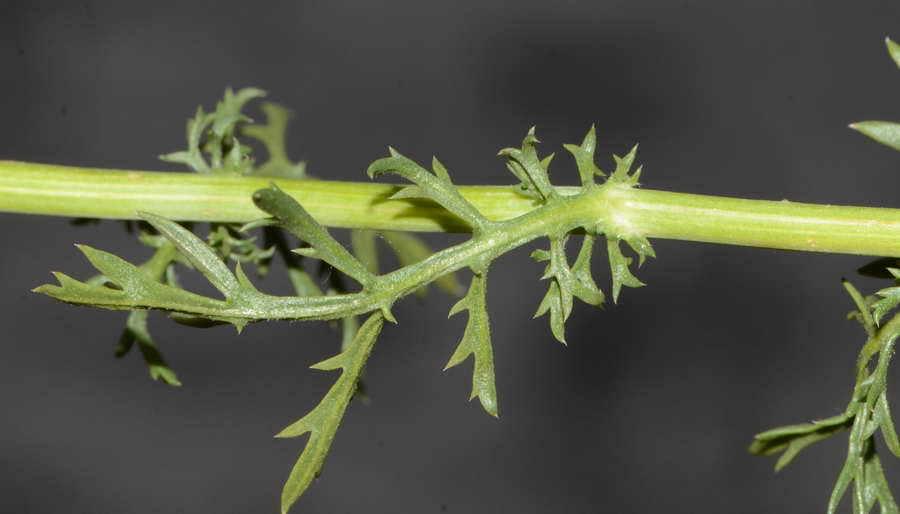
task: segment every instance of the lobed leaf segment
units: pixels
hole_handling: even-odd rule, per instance
[[[508,168],[520,182],[514,189],[536,200],[536,209],[506,221],[491,221],[459,193],[446,168],[435,157],[430,171],[391,148],[389,156],[372,162],[367,171],[370,177],[396,174],[411,184],[398,189],[391,199],[435,202],[473,229],[470,240],[434,253],[414,235],[386,232],[380,234],[398,254],[400,269],[379,274],[375,233],[357,230],[351,233],[352,252],[343,246],[294,199],[277,188],[277,178],[310,178],[303,163],[292,164],[283,148],[287,111],[273,104],[264,104],[268,124],[237,127],[250,120],[240,111],[249,100],[264,95],[261,90],[247,89],[234,93],[229,90],[212,114],[199,109],[187,125],[188,150],[162,156],[165,160],[187,164],[196,172],[273,176],[272,185],[253,194],[253,202],[270,217],[242,226],[214,223],[205,242],[188,228],[151,213],[139,213],[145,227],[141,239],[157,249],[153,257],[144,265],[134,265],[110,253],[82,245],[77,246],[102,275],[83,282],[55,272],[59,285],[43,285],[34,291],[77,305],[131,311],[119,353],[123,353],[137,340],[154,376],[173,384],[180,383],[156,351],[146,325],[147,309],[163,310],[180,323],[200,327],[229,322],[240,331],[249,323],[270,320],[342,320],[342,353],[312,367],[324,370],[341,370],[341,376],[315,409],[277,435],[291,437],[311,434],[283,489],[282,512],[286,512],[318,475],[347,405],[357,389],[367,358],[385,320],[397,322],[391,310],[396,301],[413,292],[422,292],[432,282],[453,294],[462,289],[453,273],[466,267],[473,273],[466,294],[449,313],[469,312],[464,334],[444,369],[458,365],[473,356],[474,364],[471,394],[491,416],[498,416],[493,353],[486,300],[488,269],[499,256],[530,241],[546,236],[550,249],[535,251],[532,258],[547,263],[543,278],[550,283],[535,316],[549,313],[553,336],[565,344],[564,326],[576,298],[599,307],[606,298],[591,275],[591,258],[596,238],[605,236],[612,276],[612,298],[616,302],[622,288],[643,286],[630,270],[632,259],[623,255],[619,242],[624,241],[637,255],[640,263],[655,255],[647,239],[613,219],[598,219],[587,206],[603,200],[602,193],[611,188],[636,188],[641,168],[632,172],[637,147],[623,157],[615,156],[616,167],[602,184],[595,183],[596,176],[608,176],[595,165],[596,135],[592,126],[580,145],[565,145],[575,161],[583,187],[575,191],[553,188],[548,172],[552,157],[539,158],[534,128],[528,132],[520,147],[500,150]],[[274,296],[258,291],[243,269],[253,265],[262,276],[276,253],[285,261],[296,296]],[[175,270],[176,264],[195,268],[218,290],[220,298],[199,295],[180,288]],[[237,140],[237,133],[258,139],[265,145],[271,159],[256,168],[248,147]],[[326,291],[319,287],[303,263],[310,259],[319,260],[331,279]],[[568,263],[565,248],[572,231],[585,233],[575,264]],[[358,291],[349,293],[341,277],[348,277],[360,285]],[[247,233],[254,229],[262,230],[263,248]],[[301,243],[293,246],[284,232],[296,237]],[[360,327],[355,316],[369,315]]]
[[[286,108],[273,103],[262,103],[261,109],[266,117],[266,124],[246,124],[253,121],[241,112],[250,101],[265,96],[265,91],[247,87],[235,93],[228,88],[223,98],[209,114],[199,107],[194,117],[187,121],[188,149],[160,156],[161,160],[184,164],[196,173],[269,177],[302,180],[311,178],[303,161],[293,162],[288,156],[285,145],[287,124],[292,115]],[[257,276],[264,277],[275,254],[279,255],[285,263],[290,281],[298,296],[318,296],[346,291],[338,275],[329,275],[326,268],[321,268],[320,273],[333,277],[324,291],[303,265],[301,256],[293,254],[280,230],[272,226],[260,226],[263,244],[259,246],[257,237],[248,236],[247,231],[253,224],[244,227],[231,223],[212,223],[205,241],[215,255],[205,252],[204,260],[211,263],[218,259],[254,267]],[[149,331],[146,309],[134,309],[129,315],[115,352],[116,357],[122,357],[131,351],[136,341],[147,365],[150,376],[169,385],[180,386],[181,382],[160,353]],[[153,257],[139,268],[149,274],[152,281],[172,286],[176,297],[182,289],[178,279],[177,265],[193,267],[192,262],[164,237],[153,223],[141,222],[138,226],[138,239],[155,250]],[[401,262],[412,263],[430,254],[430,249],[416,236],[383,232]],[[104,260],[109,271],[127,275],[135,271],[125,263],[86,246],[82,250],[99,262]],[[186,325],[207,326],[228,320],[171,312],[173,320]],[[251,155],[251,148],[238,140],[238,134],[261,142],[269,157],[263,164],[257,166]],[[355,318],[346,318],[341,324],[343,344],[347,344],[353,339],[358,323]],[[450,274],[438,281],[442,289],[454,291],[458,288],[454,275]],[[102,274],[87,280],[84,284],[119,287]],[[375,231],[353,230],[354,241],[369,238],[374,246]],[[129,232],[135,231],[132,222],[125,222]],[[373,270],[377,271],[378,262],[372,262]],[[236,318],[237,327],[242,327],[242,321]],[[157,224],[167,221],[157,219]],[[193,245],[202,250],[203,245]]]
[[[895,456],[900,457],[900,443],[892,418],[886,390],[888,366],[900,331],[900,314],[895,314],[887,323],[880,325],[879,304],[883,303],[874,297],[864,298],[850,282],[844,280],[843,284],[854,303],[856,309],[848,315],[848,319],[857,319],[868,336],[858,356],[856,367],[856,379],[850,401],[842,414],[809,423],[780,427],[757,434],[749,448],[749,452],[760,455],[769,455],[782,452],[775,465],[776,472],[783,469],[806,447],[845,430],[850,430],[847,456],[828,502],[827,513],[833,514],[852,482],[853,490],[851,498],[854,513],[868,513],[878,502],[882,513],[900,513],[885,476],[876,447],[875,434],[880,430],[887,447]]]
[[[900,457],[900,442],[891,414],[886,388],[888,368],[900,330],[900,313],[895,313],[887,323],[881,323],[886,315],[900,306],[900,260],[893,258],[882,258],[862,267],[857,271],[864,276],[893,279],[895,286],[876,291],[876,296],[865,297],[849,282],[844,280],[843,285],[856,307],[847,318],[858,320],[868,337],[858,356],[856,366],[856,378],[850,401],[842,414],[804,424],[784,426],[757,434],[749,448],[750,453],[761,455],[781,454],[775,465],[776,472],[783,469],[806,447],[845,430],[850,430],[847,455],[828,501],[827,514],[834,514],[852,483],[851,503],[854,514],[869,513],[878,502],[882,514],[900,514],[900,509],[890,490],[876,447],[875,434],[880,431],[885,444],[893,456]],[[882,121],[865,121],[849,125],[874,140],[900,151],[900,124]],[[886,38],[888,52],[895,64],[900,68],[900,46]]]

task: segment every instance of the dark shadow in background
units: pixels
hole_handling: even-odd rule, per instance
[[[654,130],[665,130],[665,126],[680,106],[670,100],[680,95],[671,88],[683,85],[674,81],[671,87],[664,88],[665,74],[675,71],[666,65],[666,49],[677,43],[677,34],[637,32],[624,27],[610,27],[599,32],[584,20],[553,20],[527,19],[515,24],[516,31],[505,30],[500,24],[509,20],[497,20],[498,25],[484,35],[484,39],[472,54],[475,71],[471,76],[479,102],[491,108],[490,115],[528,120],[556,131],[572,131],[573,118],[591,123],[597,122],[606,127],[629,131],[653,125]],[[564,32],[545,30],[558,24],[567,26]]]

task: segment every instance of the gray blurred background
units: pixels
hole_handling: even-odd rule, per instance
[[[292,157],[306,159],[315,174],[331,179],[364,180],[364,168],[390,145],[421,161],[438,154],[459,184],[512,183],[495,152],[520,141],[528,127],[537,124],[543,153],[580,140],[590,123],[598,123],[600,167],[639,140],[645,187],[752,198],[880,206],[898,205],[900,155],[849,130],[846,123],[866,119],[900,119],[896,100],[900,74],[883,49],[884,36],[900,37],[900,3],[877,0],[853,2],[772,1],[414,2],[53,2],[0,2],[0,158],[101,167],[173,170],[155,156],[183,148],[183,124],[199,103],[210,108],[227,87],[260,86],[297,114],[288,136]],[[489,292],[501,417],[493,420],[469,396],[471,363],[440,372],[464,331],[465,316],[444,319],[453,299],[433,291],[425,305],[411,298],[395,307],[399,325],[386,327],[369,365],[370,405],[353,404],[335,442],[323,476],[296,505],[295,513],[471,513],[822,512],[845,453],[846,435],[816,446],[776,477],[772,459],[753,458],[744,451],[754,432],[836,414],[847,405],[862,331],[843,317],[851,307],[839,281],[868,259],[654,240],[657,255],[637,273],[650,287],[624,291],[619,304],[601,311],[578,304],[568,324],[568,349],[553,341],[546,318],[530,319],[547,286],[525,248],[494,264]],[[150,381],[138,354],[116,361],[111,355],[126,314],[71,307],[27,292],[50,279],[50,269],[86,278],[91,269],[71,243],[80,241],[140,261],[148,252],[113,221],[73,229],[65,219],[2,214],[0,398],[0,511],[22,513],[277,512],[281,485],[306,439],[274,440],[272,435],[313,407],[337,375],[306,369],[336,351],[337,334],[323,324],[260,324],[237,336],[231,328],[188,329],[153,315],[151,330],[186,386],[178,390]],[[554,169],[556,182],[574,185],[577,175],[569,157],[560,154]],[[594,264],[598,282],[608,290],[608,272],[603,258]],[[277,271],[262,288],[285,290]],[[900,485],[900,467],[887,457],[889,475]],[[444,246],[460,239],[435,236],[428,241]],[[868,292],[882,284],[856,279]]]

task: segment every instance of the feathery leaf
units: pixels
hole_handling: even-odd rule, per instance
[[[476,234],[483,232],[494,224],[483,216],[469,201],[464,198],[457,188],[453,185],[445,168],[437,159],[433,157],[432,166],[434,173],[428,171],[420,165],[391,148],[391,156],[374,161],[367,169],[367,173],[370,178],[375,178],[381,175],[389,173],[398,175],[416,184],[400,190],[393,198],[427,198],[437,203],[458,217],[470,226]]]
[[[278,218],[284,228],[302,240],[312,245],[315,252],[314,256],[328,263],[359,282],[364,288],[372,286],[377,278],[364,265],[336,240],[293,198],[282,191],[273,183],[269,188],[258,190],[253,195],[253,201],[262,210]]]
[[[159,351],[149,332],[147,325],[147,318],[148,312],[144,310],[132,310],[129,314],[116,351],[116,357],[122,357],[136,342],[146,363],[150,376],[154,380],[161,381],[170,386],[182,386],[181,382]]]
[[[589,233],[584,236],[578,256],[574,265],[570,268],[566,259],[565,248],[568,236],[551,238],[550,250],[536,250],[531,257],[538,261],[549,261],[542,278],[552,280],[550,285],[536,312],[535,317],[539,317],[549,311],[551,330],[555,338],[565,345],[564,325],[573,308],[573,297],[577,297],[586,303],[600,307],[606,298],[594,281],[591,272],[591,259],[595,236]]]
[[[635,287],[640,287],[645,285],[632,274],[629,269],[629,265],[632,259],[623,256],[619,247],[619,239],[607,238],[607,244],[609,261],[612,277],[612,290],[613,300],[616,304],[622,286]]]
[[[283,514],[287,512],[291,506],[303,493],[320,473],[325,460],[347,407],[356,389],[360,375],[383,325],[383,318],[380,312],[375,312],[360,327],[352,344],[340,354],[312,366],[313,369],[324,370],[342,369],[341,375],[325,396],[315,408],[299,420],[282,430],[276,437],[282,438],[299,436],[310,432],[309,440],[287,479],[282,493],[281,510]]]
[[[535,135],[535,128],[532,127],[524,138],[520,149],[512,148],[502,149],[498,154],[507,158],[507,167],[521,182],[521,188],[526,191],[531,190],[537,192],[545,203],[558,196],[550,182],[547,168],[550,160],[543,161],[538,157],[535,146],[539,142]]]
[[[563,145],[573,156],[575,160],[583,187],[590,187],[595,186],[594,175],[606,176],[595,164],[596,134],[594,125],[592,125],[580,146],[572,144],[567,144]]]
[[[629,173],[634,162],[638,146],[636,143],[625,157],[620,157],[616,155],[613,156],[616,163],[616,168],[610,176],[610,181],[634,186],[638,185],[638,181],[641,170],[640,166],[631,176]]]
[[[467,359],[470,355],[474,355],[474,360],[471,399],[478,397],[485,411],[494,417],[498,417],[498,409],[494,374],[493,353],[490,336],[489,320],[486,305],[486,287],[487,271],[473,273],[472,281],[466,296],[454,305],[450,312],[450,316],[467,309],[469,313],[468,320],[462,340],[446,365],[445,370],[459,364]]]
[[[285,143],[287,127],[288,123],[292,116],[290,111],[282,106],[269,102],[263,102],[261,108],[266,117],[266,124],[245,125],[241,129],[242,134],[258,140],[265,146],[268,156],[268,160],[253,171],[254,176],[296,179],[306,179],[306,164],[303,160],[293,164],[288,156]]]

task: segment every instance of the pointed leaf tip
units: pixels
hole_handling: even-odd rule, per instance
[[[380,311],[385,320],[392,323],[397,324],[397,320],[392,313],[391,309],[391,305],[385,305],[380,308]]]
[[[436,156],[432,156],[432,168],[436,176],[445,181],[449,183],[451,180],[448,172],[445,166],[440,162]]]
[[[885,41],[889,54],[897,66],[900,67],[900,46],[888,37],[886,36]]]
[[[463,337],[444,368],[445,370],[464,362],[471,354],[474,358],[474,362],[472,374],[472,387],[469,399],[478,398],[485,411],[494,417],[498,417],[496,388],[494,374],[493,353],[490,335],[489,321],[486,305],[486,274],[483,272],[474,274],[468,291],[465,297],[455,304],[451,310],[450,315],[467,309],[469,315]]]
[[[864,121],[850,124],[850,128],[857,131],[874,140],[896,150],[900,150],[900,124],[886,121]]]
[[[619,247],[619,240],[614,238],[607,238],[608,256],[611,272],[613,285],[612,290],[613,302],[616,303],[620,292],[623,286],[632,287],[641,287],[645,285],[633,275],[629,269],[629,265],[633,259],[624,256]]]
[[[360,327],[352,343],[336,358],[327,359],[316,366],[339,368],[343,370],[339,378],[318,405],[303,417],[280,432],[276,437],[295,437],[310,432],[310,436],[302,453],[294,466],[283,488],[281,500],[281,512],[286,512],[320,474],[333,440],[347,407],[356,389],[358,380],[374,344],[382,328],[382,314],[376,311]]]

